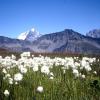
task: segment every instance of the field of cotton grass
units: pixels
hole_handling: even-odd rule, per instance
[[[100,58],[86,57],[49,57],[40,55],[36,57],[36,56],[30,54],[30,52],[25,52],[20,55],[20,58],[15,58],[17,57],[13,55],[4,57],[0,56],[0,100],[100,100]]]

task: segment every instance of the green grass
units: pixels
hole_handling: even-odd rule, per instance
[[[71,71],[72,70],[66,70],[66,72],[64,75],[63,73],[60,66],[58,67],[53,67],[52,71],[54,72],[54,76],[55,76],[53,80],[51,80],[50,81],[49,76],[46,75],[41,73],[40,71],[36,72],[34,72],[30,70],[28,70],[28,73],[24,75],[24,79],[17,85],[13,84],[14,85],[9,85],[7,81],[5,81],[2,79],[3,75],[4,74],[0,73],[0,91],[2,95],[0,100],[100,100],[100,85],[99,78],[98,76],[94,76],[90,75],[88,76],[84,79],[79,78],[75,78]],[[7,89],[10,91],[10,95],[9,97],[5,97],[3,94],[3,92],[6,88]],[[42,93],[37,92],[36,89],[39,85],[43,86],[44,90]],[[94,80],[97,80],[99,86],[97,88],[96,85],[92,86],[91,85]]]

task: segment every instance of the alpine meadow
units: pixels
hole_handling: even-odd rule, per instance
[[[0,0],[0,100],[100,100],[100,0]]]

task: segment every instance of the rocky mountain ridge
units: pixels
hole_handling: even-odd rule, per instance
[[[65,29],[65,30],[58,32],[48,34],[44,35],[43,35],[39,37],[33,41],[31,41],[31,42],[25,39],[26,40],[13,39],[5,37],[0,37],[0,48],[2,48],[13,51],[20,52],[27,51],[43,53],[51,53],[56,52],[71,53],[88,54],[100,54],[100,39],[98,38],[94,38],[86,36],[83,35],[71,29]]]

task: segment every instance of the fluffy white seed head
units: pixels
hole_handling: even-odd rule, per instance
[[[14,80],[17,81],[21,81],[23,79],[23,75],[20,73],[18,73],[14,75]]]
[[[5,68],[4,67],[2,71],[5,75],[7,72]]]
[[[43,87],[42,86],[38,86],[37,89],[38,92],[42,93],[43,91]]]
[[[75,76],[76,77],[80,76],[79,75],[79,73],[77,69],[73,69],[73,73]]]
[[[85,76],[85,75],[81,75],[81,76],[84,80]]]
[[[48,66],[42,66],[41,68],[41,72],[47,74],[51,73],[50,72],[50,71]]]
[[[23,72],[23,74],[27,73],[27,68],[22,67],[20,70],[22,74]]]
[[[8,90],[5,90],[4,93],[5,96],[9,96],[9,94],[10,94]]]
[[[52,75],[49,79],[53,80],[54,78]]]
[[[33,69],[34,73],[35,72],[39,70],[38,66],[34,66]]]

